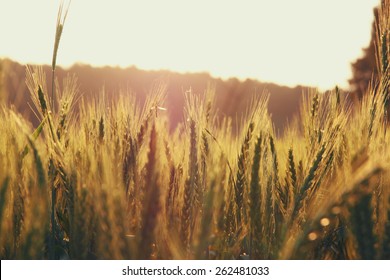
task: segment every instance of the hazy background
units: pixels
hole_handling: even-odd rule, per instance
[[[236,77],[240,79],[250,78],[294,87],[299,84],[327,89],[338,85],[344,87],[348,85],[347,81],[351,76],[350,63],[362,54],[361,49],[369,43],[373,7],[379,4],[379,0],[280,0],[276,1],[264,0],[237,0],[233,1],[217,0],[164,0],[106,0],[102,1],[90,0],[74,0],[71,4],[60,47],[58,65],[70,66],[76,62],[80,62],[98,66],[106,65],[127,67],[133,65],[145,70],[155,70],[164,69],[183,72],[208,72],[214,76],[223,78]],[[50,64],[59,0],[0,0],[0,57],[8,57],[23,63],[43,63]]]
[[[375,68],[375,62],[372,26],[374,18],[373,8],[379,4],[379,0],[306,0],[252,1],[248,0],[232,1],[199,1],[179,0],[154,1],[114,0],[107,1],[73,0],[70,6],[59,48],[57,75],[60,81],[68,73],[75,73],[79,79],[80,90],[84,98],[90,99],[99,95],[104,87],[107,98],[114,98],[121,91],[134,92],[141,102],[154,82],[162,79],[168,83],[166,107],[173,129],[182,119],[184,97],[183,92],[191,87],[196,94],[202,93],[210,83],[216,87],[219,112],[235,119],[245,110],[252,96],[270,92],[269,109],[277,131],[282,131],[287,124],[298,112],[303,92],[307,92],[309,87],[317,87],[323,91],[331,89],[337,85],[357,96],[362,96]],[[38,121],[32,113],[28,105],[31,101],[25,85],[25,64],[51,64],[57,14],[60,1],[46,0],[0,0],[0,100],[14,106],[36,125]],[[48,78],[51,72],[50,67],[46,67]]]

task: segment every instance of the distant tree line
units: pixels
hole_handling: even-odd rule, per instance
[[[376,44],[376,40],[378,32],[376,23],[378,19],[378,8],[375,8],[374,11],[375,18],[373,24],[372,23],[371,40],[369,46],[363,49],[364,53],[362,57],[357,59],[356,61],[352,63],[352,71],[353,75],[349,82],[353,95],[358,98],[361,99],[367,90],[371,82],[376,80],[378,77],[378,66],[376,57],[375,53]]]

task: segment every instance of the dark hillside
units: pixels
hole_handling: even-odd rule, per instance
[[[132,67],[124,69],[110,67],[96,68],[86,65],[76,65],[66,70],[57,67],[57,77],[61,80],[68,73],[75,73],[78,78],[81,92],[88,99],[94,95],[101,94],[103,88],[107,97],[113,97],[121,91],[129,91],[137,94],[137,98],[142,101],[155,81],[161,80],[168,82],[168,94],[166,104],[173,128],[182,118],[184,102],[184,92],[191,88],[194,93],[203,93],[209,84],[215,86],[220,113],[234,117],[244,111],[254,94],[260,95],[270,92],[269,110],[277,130],[282,131],[286,123],[298,110],[302,95],[307,89],[300,86],[293,88],[285,87],[270,83],[262,83],[258,81],[248,79],[243,81],[233,78],[227,80],[217,79],[206,73],[190,73],[182,74],[166,71],[144,71]],[[25,66],[9,60],[0,60],[2,66],[4,90],[7,96],[1,97],[17,107],[20,112],[29,117],[31,121],[36,123],[28,105],[30,101],[25,82]],[[51,71],[49,66],[45,66],[49,82]]]

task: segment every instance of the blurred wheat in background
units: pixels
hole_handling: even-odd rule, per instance
[[[380,9],[376,45],[379,77],[374,80],[361,101],[352,106],[338,88],[326,94],[313,90],[305,94],[299,116],[292,120],[282,136],[276,133],[267,108],[268,97],[254,98],[241,118],[238,133],[233,133],[232,118],[218,114],[218,105],[215,101],[215,89],[211,86],[202,94],[186,91],[185,118],[172,133],[164,104],[167,86],[163,81],[154,83],[143,106],[132,93],[125,93],[115,100],[108,100],[103,93],[90,102],[84,99],[80,92],[77,77],[70,75],[60,82],[55,76],[56,58],[66,14],[60,9],[53,55],[52,84],[48,85],[45,72],[39,67],[27,67],[26,81],[33,103],[31,107],[41,123],[35,128],[14,109],[4,105],[0,106],[0,259],[390,259],[390,136],[387,132],[389,115],[390,1],[384,0]]]

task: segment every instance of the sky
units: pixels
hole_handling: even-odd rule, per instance
[[[379,0],[192,0],[73,0],[70,6],[59,48],[57,64],[66,68],[77,62],[101,67],[106,65],[125,67],[133,66],[147,70],[158,70],[163,69],[181,72],[208,72],[215,77],[244,79],[249,78],[290,86],[303,85],[327,89],[337,85],[346,88],[352,74],[350,63],[363,54],[362,49],[369,44],[374,7],[379,4]],[[23,63],[34,63],[51,64],[56,22],[60,0],[0,0],[0,57],[7,57]],[[69,1],[64,1],[66,7]]]

